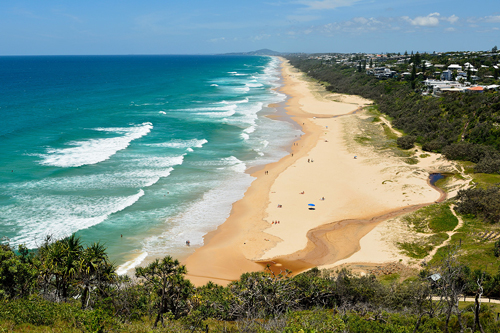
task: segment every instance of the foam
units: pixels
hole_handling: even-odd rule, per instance
[[[138,158],[134,158],[129,161],[134,162],[134,165],[143,168],[166,168],[182,164],[185,154],[177,156],[169,156],[165,157],[159,156],[153,156],[145,158],[142,156],[138,156]]]
[[[245,129],[244,128],[244,132],[249,134],[254,132],[256,128],[255,126],[251,126],[249,127]]]
[[[134,204],[145,194],[142,188],[137,194],[126,197],[87,197],[54,195],[38,196],[30,195],[14,196],[18,204],[2,208],[0,215],[9,216],[9,219],[15,219],[21,229],[17,236],[11,238],[11,245],[25,244],[29,248],[34,248],[39,247],[47,235],[51,235],[56,239],[67,237],[79,230],[86,229],[103,222],[112,214],[119,212]]]
[[[238,104],[247,103],[249,102],[249,98],[247,96],[246,98],[242,100],[230,101],[226,101],[224,100],[220,102],[217,102],[217,104]]]
[[[53,149],[48,149],[46,154],[40,155],[43,159],[39,164],[60,167],[76,167],[94,164],[107,160],[119,151],[128,147],[130,142],[146,135],[150,132],[153,127],[152,123],[144,123],[140,125],[128,128],[96,128],[92,130],[99,131],[111,132],[124,135],[112,138],[92,139],[84,141],[77,141],[69,142],[68,145],[75,146],[71,148]]]
[[[197,139],[185,140],[175,139],[177,140],[172,140],[167,142],[161,143],[151,144],[147,144],[147,146],[157,147],[174,148],[182,149],[191,148],[202,148],[203,145],[208,142],[206,139]]]
[[[77,176],[42,179],[38,181],[32,181],[21,183],[13,184],[9,186],[9,191],[16,193],[21,193],[22,191],[45,190],[71,191],[80,190],[119,188],[137,188],[150,186],[157,182],[160,178],[164,178],[169,176],[173,168],[156,170],[152,169],[145,169],[120,172],[106,173]]]
[[[190,240],[192,246],[201,246],[203,243],[203,236],[208,232],[213,230],[227,219],[231,210],[232,204],[243,197],[245,191],[248,187],[253,179],[252,177],[244,173],[236,173],[227,178],[205,193],[201,199],[192,202],[187,206],[182,209],[182,213],[168,219],[164,228],[166,231],[159,235],[155,235],[145,239],[143,246],[143,250],[151,254],[162,255],[166,253],[170,253],[174,254],[177,249],[184,248],[186,240]],[[237,160],[235,157],[226,159],[224,163]]]
[[[136,267],[141,263],[142,263],[147,256],[149,254],[146,252],[141,252],[137,257],[117,267],[116,272],[119,275],[124,275],[130,270]]]
[[[256,88],[265,86],[261,83],[247,83],[246,86],[252,88]]]
[[[250,87],[246,86],[247,87],[234,87],[233,90],[239,92],[245,92],[245,93],[250,91]]]

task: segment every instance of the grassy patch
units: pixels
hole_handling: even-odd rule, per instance
[[[378,105],[374,104],[366,107],[365,108],[369,113],[376,116],[380,116],[382,115],[380,111],[378,109]]]
[[[395,273],[391,274],[385,275],[379,277],[378,279],[383,283],[391,284],[399,281],[401,276],[400,275],[399,273]]]
[[[500,230],[500,226],[496,225],[492,226],[483,222],[478,218],[467,216],[461,216],[465,224],[458,230],[459,232],[453,235],[448,246],[446,246],[438,250],[431,262],[435,262],[444,257],[451,248],[459,248],[460,261],[468,266],[473,270],[478,269],[486,270],[491,274],[497,274],[499,262],[499,258],[495,257],[493,251],[494,241],[481,241],[477,235],[478,233],[487,231]]]
[[[398,245],[403,251],[406,255],[412,258],[418,259],[422,259],[426,257],[436,246],[438,246],[448,239],[448,235],[445,233],[437,233],[439,234],[434,234],[429,237],[422,238],[416,241],[412,242],[406,242],[398,243]]]
[[[463,168],[465,173],[468,174],[472,174],[474,173],[474,169],[475,163],[468,161],[460,161],[460,164]]]
[[[485,187],[490,185],[494,185],[500,183],[500,175],[498,174],[491,174],[477,173],[472,175],[473,181],[479,185],[477,186]]]
[[[404,159],[404,162],[410,165],[414,165],[418,163],[419,163],[419,162],[418,158],[414,157],[411,157]]]
[[[428,224],[429,228],[434,232],[452,231],[458,224],[458,220],[453,214],[450,209],[448,205],[437,205],[436,210],[437,215],[431,215]]]
[[[436,204],[425,207],[405,216],[402,220],[408,224],[414,231],[421,233],[428,233],[435,232],[450,231],[454,229],[458,223],[457,218],[452,213],[447,202],[442,204]]]
[[[354,138],[356,142],[361,144],[365,144],[373,140],[369,137],[363,136],[357,136]]]
[[[500,313],[500,304],[492,303],[488,303],[489,298],[487,297],[482,297],[481,307],[485,306],[488,309],[494,313]],[[461,309],[465,309],[469,307],[474,307],[476,303],[472,302],[466,302],[460,301],[459,304],[459,308]]]
[[[425,154],[420,154],[419,157],[422,158],[426,158],[432,156],[429,154],[423,153]]]
[[[384,132],[384,133],[388,139],[395,140],[398,138],[398,137],[392,129],[388,126],[384,124],[383,126]]]

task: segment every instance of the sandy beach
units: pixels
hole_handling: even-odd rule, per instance
[[[196,286],[210,281],[223,284],[239,278],[242,273],[260,270],[268,263],[274,264],[277,269],[288,268],[295,272],[316,266],[326,267],[355,262],[383,263],[402,257],[382,239],[384,229],[374,229],[380,225],[386,229],[385,221],[442,199],[443,195],[428,183],[429,173],[452,170],[454,165],[435,154],[429,154],[412,165],[404,161],[408,157],[395,156],[386,150],[376,149],[369,142],[368,128],[383,131],[384,121],[374,125],[370,120],[374,118],[361,109],[372,103],[357,96],[328,94],[321,85],[311,82],[284,60],[282,67],[284,87],[280,90],[290,96],[286,108],[287,114],[302,127],[304,134],[293,144],[290,155],[252,174],[256,178],[241,200],[234,204],[229,218],[216,230],[206,235],[204,245],[184,261],[188,270],[188,277]]]

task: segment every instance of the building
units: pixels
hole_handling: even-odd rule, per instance
[[[441,80],[446,81],[451,81],[452,79],[452,71],[448,69],[448,70],[443,71],[441,74]]]
[[[452,64],[448,66],[448,70],[462,70],[462,66],[461,66],[457,64]]]

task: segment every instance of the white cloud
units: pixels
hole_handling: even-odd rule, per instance
[[[351,6],[360,1],[361,0],[301,0],[296,2],[297,3],[302,4],[308,7],[308,9],[314,10],[318,10],[333,9],[341,7],[346,7]]]
[[[207,41],[210,42],[215,43],[220,42],[225,42],[226,40],[226,38],[225,37],[222,37],[218,38],[214,38]]]
[[[456,29],[452,27],[449,27],[444,30],[447,32],[452,32],[456,31]]]
[[[439,18],[440,14],[436,12],[437,13],[432,13],[426,16],[421,16],[417,17],[414,19],[409,18],[407,15],[402,18],[409,22],[413,25],[418,26],[437,26],[439,23]]]
[[[459,19],[460,18],[455,15],[453,15],[447,18],[443,18],[446,20],[450,23],[452,24],[456,23]]]
[[[500,23],[500,15],[496,15],[498,16],[488,16],[484,17],[484,21],[488,22],[489,23]]]

